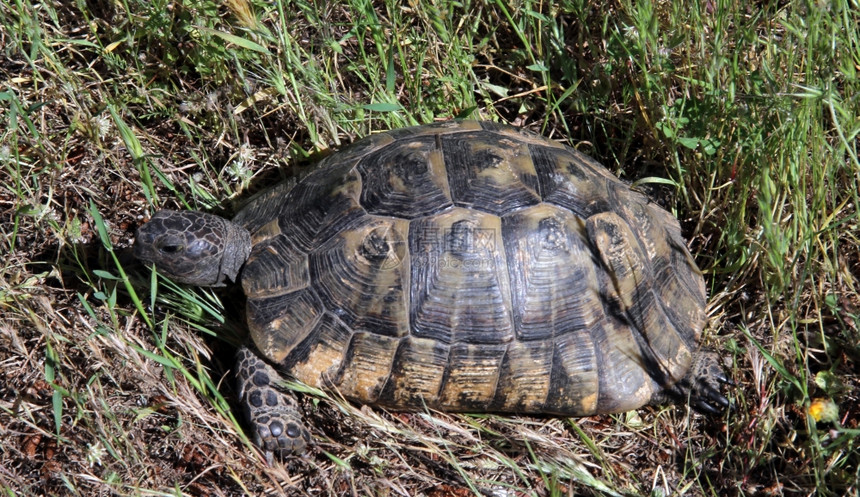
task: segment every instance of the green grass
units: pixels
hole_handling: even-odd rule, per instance
[[[860,359],[860,233],[858,215],[860,183],[860,5],[856,2],[636,2],[546,2],[345,0],[341,2],[275,1],[37,2],[18,0],[0,4],[0,251],[6,264],[0,269],[0,485],[6,495],[184,495],[232,494],[470,495],[490,492],[533,495],[858,495],[860,486],[858,366]],[[230,214],[248,196],[370,132],[454,117],[493,119],[515,123],[570,143],[651,194],[678,216],[711,291],[707,342],[721,350],[737,387],[729,390],[734,409],[713,419],[674,407],[583,419],[407,414],[363,409],[324,395],[305,395],[304,402],[318,445],[309,457],[267,466],[241,433],[229,380],[232,348],[244,333],[234,294],[174,288],[131,263],[127,253],[134,230],[156,207],[192,208]],[[830,418],[818,416],[816,398],[833,402],[837,411]]]

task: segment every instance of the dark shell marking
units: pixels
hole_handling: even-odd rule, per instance
[[[704,322],[705,284],[684,244],[675,219],[579,152],[525,131],[493,123],[452,122],[392,131],[365,139],[322,162],[316,170],[294,186],[256,199],[235,218],[252,232],[253,248],[241,279],[249,299],[248,319],[255,345],[271,361],[307,385],[334,388],[349,399],[399,408],[434,408],[459,411],[504,411],[582,415],[629,410],[648,403],[658,392],[678,381],[690,368]]]

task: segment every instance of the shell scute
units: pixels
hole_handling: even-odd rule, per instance
[[[513,337],[513,325],[511,317],[510,287],[502,248],[500,219],[495,216],[459,208],[455,208],[435,216],[415,220],[410,223],[409,241],[411,261],[410,294],[412,298],[410,319],[412,336],[428,338],[450,344],[458,342],[492,344],[509,342]]]
[[[411,218],[431,214],[452,205],[443,163],[442,152],[437,146],[436,137],[431,135],[415,137],[392,146],[381,148],[365,156],[359,163],[357,168],[362,178],[361,204],[370,214]]]
[[[611,210],[612,206],[608,190],[607,182],[619,182],[616,178],[600,167],[595,168],[591,159],[568,147],[563,148],[549,147],[542,145],[530,145],[530,151],[538,177],[543,201],[565,208],[585,219],[596,213]]]
[[[596,325],[590,329],[588,333],[570,333],[558,336],[552,340],[553,352],[547,397],[542,411],[550,413],[569,413],[573,415],[589,415],[598,412],[598,405],[603,365],[600,361],[594,331],[600,327]]]
[[[282,211],[278,219],[280,230],[301,250],[308,252],[332,236],[350,228],[354,222],[359,222],[366,213],[359,203],[361,180],[358,173],[354,171],[352,164],[348,167],[339,164],[324,169],[321,173],[310,175],[296,185],[284,199]]]
[[[408,287],[409,269],[409,259],[407,250],[408,226],[405,220],[387,218],[366,217],[356,228],[337,233],[310,254],[310,267],[314,286],[328,309],[336,313],[342,321],[354,330],[371,330],[376,333],[391,336],[405,336],[408,332],[408,311],[405,291]]]
[[[344,356],[352,339],[353,331],[340,320],[330,312],[326,312],[317,322],[313,328],[298,345],[293,348],[282,363],[291,365],[290,373],[296,378],[311,386],[318,388],[330,387],[334,385],[343,363]]]
[[[565,333],[585,333],[602,317],[597,270],[583,220],[566,210],[549,204],[541,204],[506,215],[501,219],[513,297],[512,307],[517,338],[521,340],[548,340]]]
[[[441,144],[452,197],[455,205],[478,210],[498,215],[523,207],[536,204],[540,201],[537,176],[527,145],[521,142],[485,133],[459,133],[441,137]]]
[[[492,345],[480,344],[458,343],[451,347],[448,363],[447,374],[443,383],[438,402],[439,408],[453,410],[467,410],[484,409],[494,400],[502,364],[508,345],[500,344]]]
[[[620,373],[627,369],[639,372],[639,377],[651,380],[654,384],[649,391],[648,395],[659,389],[659,385],[671,384],[680,379],[690,366],[692,355],[673,328],[662,307],[654,298],[653,287],[654,278],[650,262],[628,223],[615,213],[604,213],[587,219],[588,234],[598,249],[602,261],[608,270],[604,278],[604,293],[610,305],[615,304],[617,310],[603,329],[612,335],[603,343],[608,359],[607,363],[614,366],[612,373]],[[622,388],[619,382],[611,383],[613,393]],[[632,384],[625,375],[621,381],[629,388]]]
[[[345,354],[343,363],[337,376],[333,381],[335,387],[357,401],[364,403],[376,403],[381,392],[392,371],[393,360],[401,339],[364,331],[353,333]]]
[[[322,301],[310,287],[292,293],[260,298],[248,298],[247,317],[252,339],[262,353],[272,362],[279,363],[313,330],[324,311]]]
[[[550,340],[533,340],[531,341],[515,341],[510,343],[500,367],[498,385],[490,409],[502,412],[545,412],[551,384],[551,376],[553,364],[554,343]]]
[[[250,256],[243,269],[242,276],[242,283],[245,294],[250,298],[259,298],[290,293],[308,286],[310,282],[308,260],[307,254],[297,248],[290,238],[283,234],[279,234],[254,245]]]
[[[401,340],[393,360],[391,374],[379,397],[378,402],[384,405],[398,406],[419,409],[436,406],[448,363],[450,347],[442,342],[435,340],[410,336]]]

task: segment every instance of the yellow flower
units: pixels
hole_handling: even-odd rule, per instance
[[[808,409],[808,414],[817,422],[836,422],[839,417],[839,409],[835,402],[834,402],[828,398],[818,398],[813,400]]]

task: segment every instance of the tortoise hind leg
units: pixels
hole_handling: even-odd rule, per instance
[[[721,384],[735,385],[726,375],[721,368],[718,354],[712,350],[700,349],[696,355],[690,371],[684,379],[684,383],[688,385],[691,405],[701,412],[711,414],[718,414],[722,412],[729,406],[730,402],[721,392]]]
[[[237,364],[236,375],[239,397],[246,419],[253,431],[252,440],[264,453],[268,461],[272,460],[273,455],[280,457],[303,454],[310,443],[310,434],[303,424],[297,400],[292,394],[278,390],[275,385],[280,378],[279,374],[253,351],[247,347],[241,347],[237,353]]]
[[[719,356],[713,351],[701,348],[694,357],[693,362],[688,373],[679,381],[667,389],[653,395],[649,404],[656,405],[671,402],[684,402],[688,400],[691,406],[698,411],[705,414],[718,414],[724,411],[729,405],[729,400],[721,393],[721,384],[731,385],[735,384],[724,374],[719,363]]]

